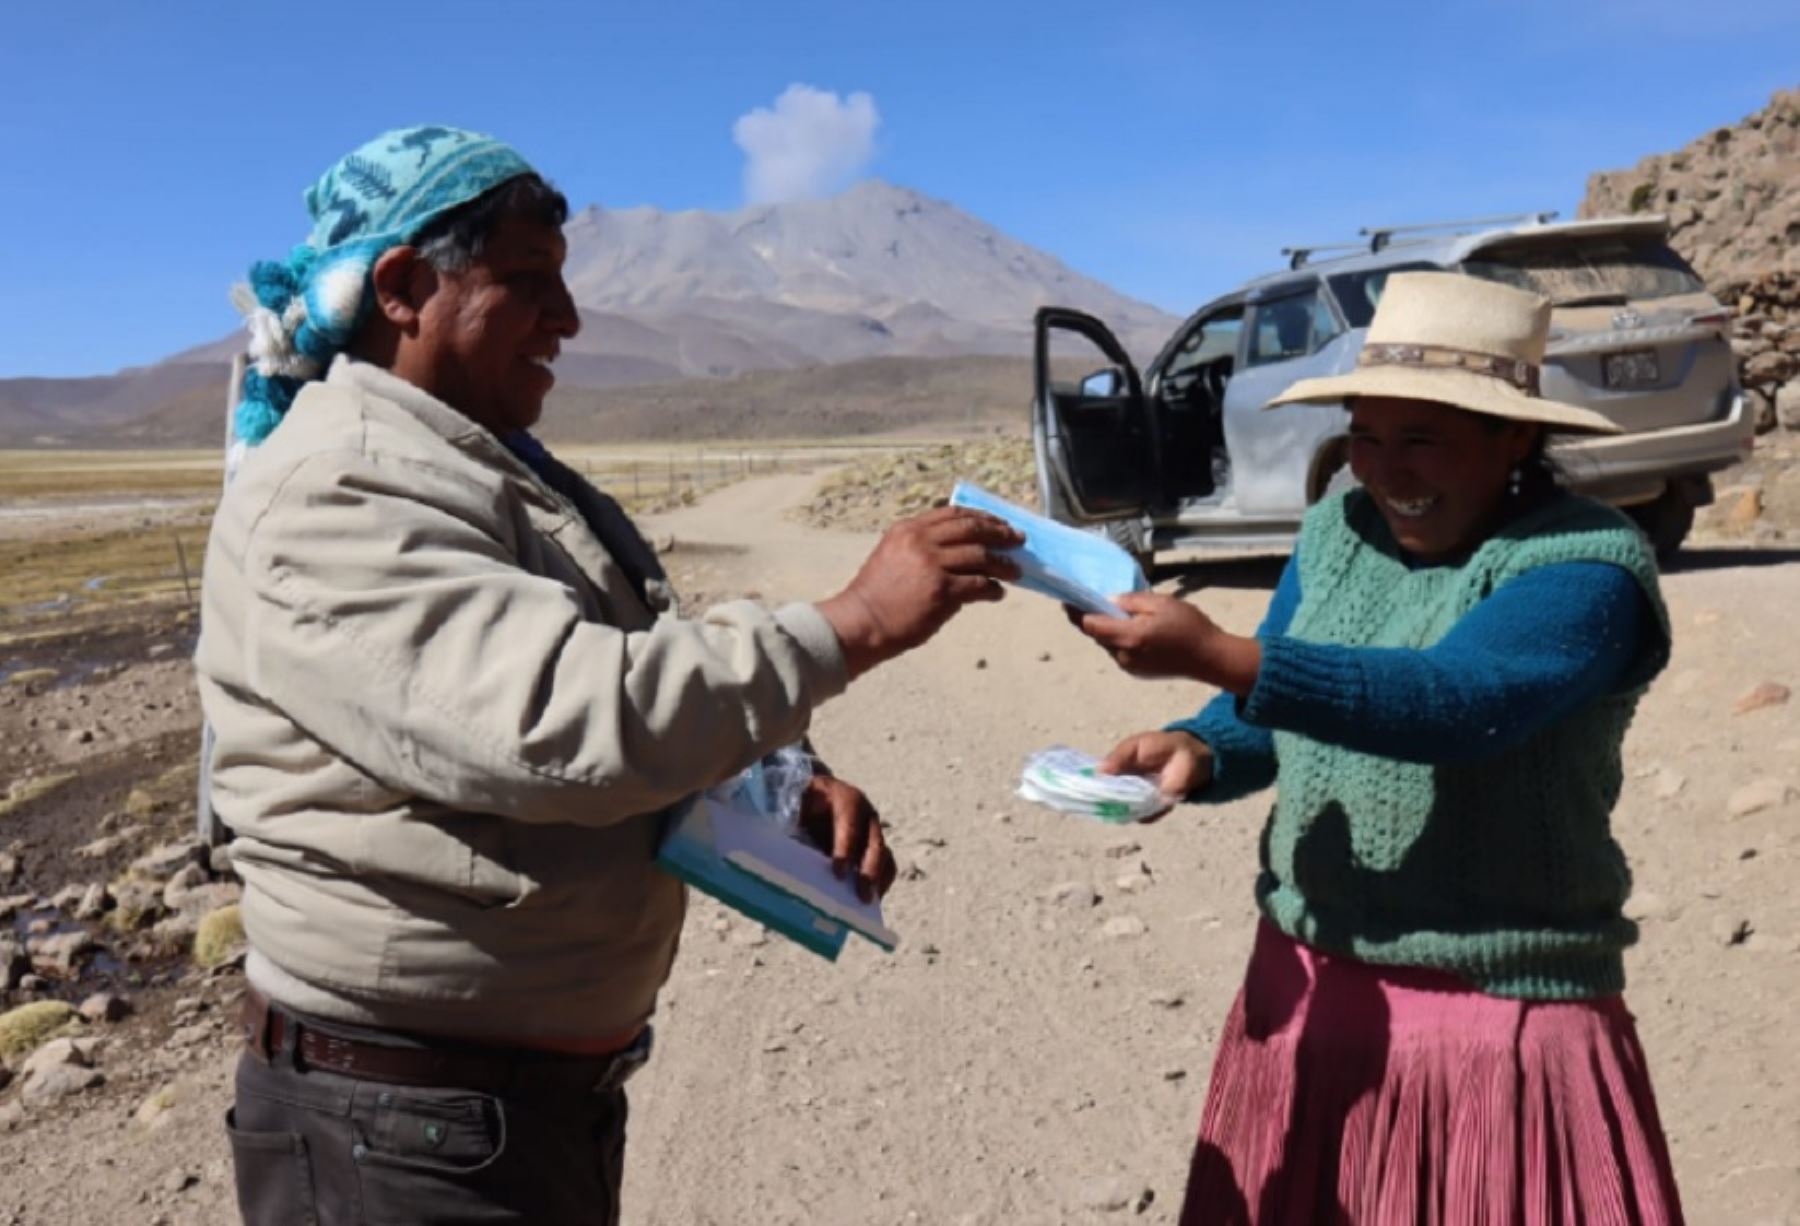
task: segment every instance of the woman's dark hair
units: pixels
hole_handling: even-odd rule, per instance
[[[1517,466],[1518,484],[1515,490],[1509,483],[1507,498],[1513,505],[1522,509],[1536,506],[1559,492],[1562,488],[1563,474],[1556,462],[1548,453],[1548,432],[1540,427],[1531,449]],[[1498,434],[1508,426],[1508,419],[1482,414],[1482,422],[1489,433]]]
[[[414,236],[411,243],[426,261],[441,272],[461,272],[482,255],[485,245],[495,228],[504,218],[517,217],[536,223],[559,227],[567,221],[570,207],[562,193],[536,174],[526,174],[509,180],[435,218]]]

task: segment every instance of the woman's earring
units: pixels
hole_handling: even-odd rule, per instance
[[[1520,492],[1522,486],[1523,476],[1522,466],[1515,465],[1511,470],[1508,481],[1508,489],[1509,495],[1516,497]]]

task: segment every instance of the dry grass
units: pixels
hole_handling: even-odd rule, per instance
[[[218,451],[105,452],[47,451],[0,451],[0,503],[21,502],[216,496],[220,485],[223,462]]]
[[[207,522],[179,522],[148,527],[72,528],[19,540],[0,540],[0,574],[6,575],[6,594],[0,608],[0,627],[11,630],[45,615],[61,616],[72,608],[119,604],[183,594],[191,587],[196,597],[207,532]],[[188,581],[184,586],[182,560],[185,553]]]
[[[25,805],[45,795],[75,778],[74,772],[59,772],[50,774],[33,776],[14,781],[5,794],[0,797],[0,818],[4,818]]]

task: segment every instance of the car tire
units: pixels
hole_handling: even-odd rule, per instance
[[[1128,518],[1106,522],[1100,530],[1113,543],[1130,555],[1147,579],[1154,579],[1154,554],[1147,525],[1140,519]]]
[[[1693,526],[1695,507],[1684,492],[1672,485],[1654,500],[1625,508],[1627,513],[1639,527],[1653,548],[1659,565],[1667,566],[1672,562]]]

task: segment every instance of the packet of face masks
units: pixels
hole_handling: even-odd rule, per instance
[[[1067,526],[1006,501],[971,483],[958,481],[953,490],[949,505],[979,510],[994,515],[1023,533],[1025,544],[1002,552],[1019,566],[1021,575],[1016,584],[1088,612],[1117,618],[1125,616],[1110,597],[1120,594],[1145,590],[1149,585],[1139,565],[1123,550],[1101,535]]]
[[[1061,812],[1119,824],[1140,821],[1166,811],[1174,802],[1160,791],[1154,780],[1142,776],[1101,774],[1098,770],[1099,758],[1059,744],[1039,751],[1027,758],[1017,793],[1022,798]]]
[[[801,797],[814,774],[812,757],[796,744],[778,749],[753,763],[742,772],[714,788],[712,793],[721,801],[769,819],[790,837],[799,837]]]

